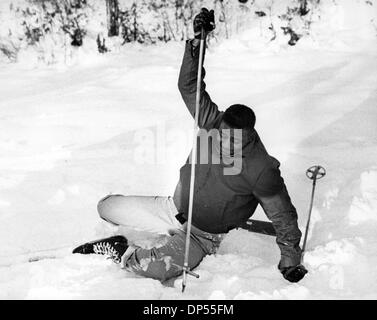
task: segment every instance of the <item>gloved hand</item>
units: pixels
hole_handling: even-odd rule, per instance
[[[195,36],[196,39],[200,39],[201,35],[201,30],[203,27],[206,34],[207,34],[214,30],[215,29],[214,10],[208,11],[208,9],[204,8],[202,8],[200,13],[195,16],[193,23],[193,28]]]
[[[305,275],[308,272],[303,265],[296,265],[298,266],[284,268],[281,270],[281,274],[282,272],[284,278],[289,281],[295,283],[300,281]]]

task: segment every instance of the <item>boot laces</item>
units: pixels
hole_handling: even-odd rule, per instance
[[[97,254],[106,255],[115,262],[118,263],[122,262],[120,260],[119,253],[110,243],[106,242],[99,242],[93,246],[93,251]]]

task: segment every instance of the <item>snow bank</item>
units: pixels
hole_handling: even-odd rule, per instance
[[[106,34],[106,5],[105,1],[90,0],[81,8],[67,11],[63,1],[46,1],[42,2],[22,0],[5,0],[0,3],[0,53],[3,61],[7,57],[8,61],[19,62],[32,68],[39,65],[59,64],[72,65],[94,59],[98,60],[98,51],[96,42],[97,34]],[[76,25],[84,31],[87,39],[80,47],[71,46],[72,38],[68,33],[72,34]],[[54,5],[60,6],[58,11]]]
[[[221,43],[223,39],[231,39],[230,45],[238,47],[240,43],[249,47],[262,49],[267,47],[276,51],[291,45],[303,44],[312,48],[318,46],[333,49],[358,49],[366,40],[377,36],[377,6],[374,1],[354,0],[319,1],[308,1],[306,9],[302,9],[296,0],[270,1],[263,0],[251,1],[241,5],[238,1],[230,1],[214,5],[213,1],[194,1],[191,6],[184,6],[178,12],[175,6],[167,2],[161,7],[154,3],[137,3],[135,16],[137,20],[140,36],[138,41],[148,44],[173,40],[178,41],[192,37],[191,24],[191,17],[203,6],[215,9],[217,26],[214,37],[210,39],[211,44]],[[30,67],[48,64],[72,65],[94,63],[101,60],[96,41],[99,35],[105,40],[107,49],[112,53],[128,48],[121,43],[135,40],[118,37],[107,38],[106,1],[90,0],[81,8],[72,10],[69,14],[62,9],[63,15],[53,13],[55,9],[52,3],[62,3],[57,0],[50,3],[44,2],[44,8],[37,2],[22,0],[13,1],[5,0],[0,3],[0,61],[18,61]],[[72,38],[66,30],[69,26],[71,35],[75,30],[76,20],[84,38],[82,46],[71,46]],[[133,1],[120,1],[121,9],[125,12],[132,12]]]

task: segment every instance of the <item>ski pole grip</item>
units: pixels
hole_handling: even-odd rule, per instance
[[[310,167],[306,172],[306,175],[309,179],[314,180],[320,179],[324,177],[326,175],[326,171],[325,168],[319,165],[318,165]]]
[[[200,38],[201,40],[205,40],[206,36],[206,34],[204,29],[202,26],[201,30],[201,34]]]

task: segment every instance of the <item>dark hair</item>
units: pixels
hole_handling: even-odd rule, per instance
[[[231,106],[224,112],[223,119],[227,124],[233,128],[240,129],[254,129],[255,124],[256,120],[255,114],[252,109],[244,105],[240,104],[235,104]]]

